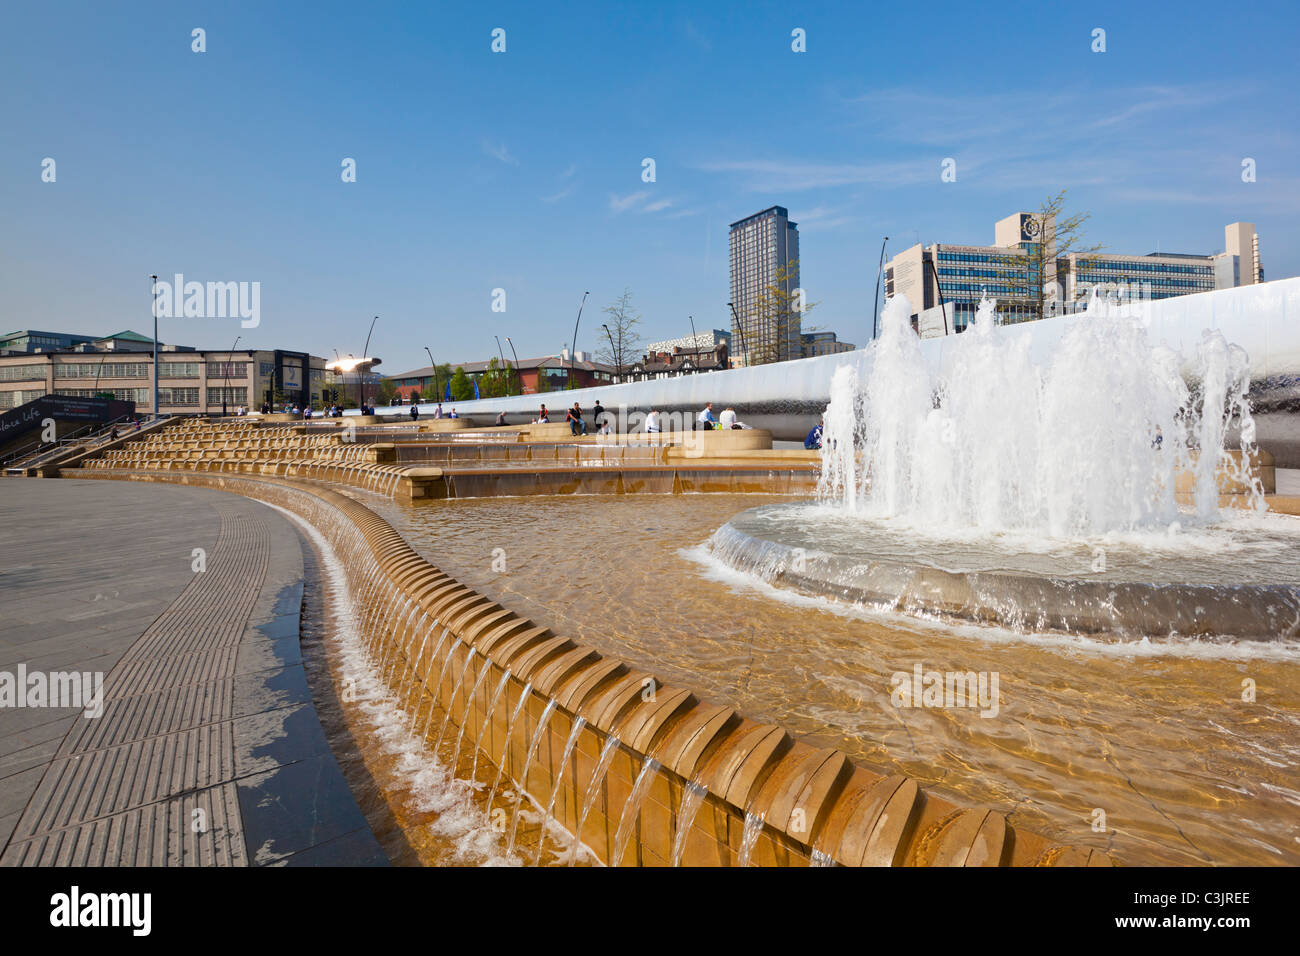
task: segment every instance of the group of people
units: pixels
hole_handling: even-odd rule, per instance
[[[445,413],[440,402],[436,404],[432,417],[435,419],[441,419],[446,418],[457,419],[459,416],[454,406],[449,414]],[[409,413],[412,420],[418,420],[420,414],[418,403],[412,402]]]
[[[747,429],[752,427],[739,421],[733,407],[729,405],[724,409],[720,416],[715,417],[712,402],[707,402],[703,410],[698,414],[696,422],[697,430],[716,430]]]

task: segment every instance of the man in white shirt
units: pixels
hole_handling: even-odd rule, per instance
[[[719,420],[720,427],[725,430],[729,430],[736,427],[737,418],[736,413],[732,407],[728,406],[722,413]]]
[[[647,416],[645,423],[645,431],[648,433],[657,433],[661,431],[661,425],[658,411],[652,409]]]

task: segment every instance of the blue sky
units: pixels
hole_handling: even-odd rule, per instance
[[[569,340],[582,291],[591,290],[578,348],[596,348],[602,307],[631,288],[647,340],[728,324],[727,224],[775,203],[800,224],[803,286],[818,305],[809,322],[861,345],[867,337],[881,236],[894,252],[919,241],[991,243],[994,221],[1068,187],[1070,209],[1091,212],[1087,237],[1114,252],[1219,251],[1227,222],[1255,221],[1269,279],[1300,273],[1300,160],[1296,68],[1300,16],[1294,4],[1177,3],[1168,5],[938,4],[887,9],[858,4],[676,4],[60,3],[7,5],[0,17],[0,326],[98,333],[150,327],[149,274],[261,283],[261,326],[242,330],[235,319],[162,319],[163,340],[214,348],[260,347],[360,354],[370,317],[380,315],[371,346],[389,374],[424,364],[427,344],[441,361],[467,361],[495,355],[494,334],[512,337],[521,358],[556,351]],[[943,158],[956,159],[957,182],[940,182]],[[491,30],[506,29],[506,53],[491,53]],[[343,158],[357,160],[357,182],[340,181]],[[1241,182],[1242,158],[1256,160],[1257,182]],[[43,158],[56,159],[57,182],[41,182]],[[207,52],[191,52],[192,28],[205,29]],[[1093,29],[1106,29],[1106,53],[1091,52]],[[807,53],[790,50],[795,27],[806,30]],[[506,312],[492,312],[492,289],[506,289]],[[642,182],[643,158],[655,159],[656,182]]]

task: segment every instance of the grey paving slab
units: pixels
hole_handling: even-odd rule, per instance
[[[0,628],[0,668],[105,671],[103,713],[88,721],[76,710],[0,708],[0,865],[244,865],[294,860],[293,865],[386,863],[330,752],[310,697],[297,639],[304,575],[300,534],[283,516],[250,500],[202,488],[65,480],[0,485],[21,518],[0,524],[0,599],[15,610]],[[195,574],[191,549],[203,548],[207,567]]]

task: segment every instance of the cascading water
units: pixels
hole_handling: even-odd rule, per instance
[[[476,680],[466,697],[465,713],[458,730],[450,766],[453,774],[459,765],[460,753],[465,734],[465,730],[469,723],[469,717],[472,712],[472,702],[476,697],[479,689],[491,668],[490,658],[484,657]]]
[[[865,517],[897,520],[922,530],[1022,530],[1062,539],[1166,527],[1182,519],[1175,496],[1178,473],[1195,470],[1195,518],[1206,523],[1219,518],[1216,472],[1243,466],[1253,448],[1253,424],[1245,395],[1250,384],[1246,355],[1209,330],[1195,356],[1185,356],[1148,341],[1141,319],[1122,310],[1096,309],[1075,317],[1050,356],[1035,362],[1029,336],[998,325],[994,303],[985,298],[970,329],[953,339],[944,372],[933,377],[910,324],[911,305],[897,295],[886,304],[881,335],[871,348],[864,386],[851,366],[835,371],[825,422],[819,497]],[[1239,432],[1243,454],[1238,465],[1225,456],[1224,441],[1233,428]],[[1198,397],[1186,386],[1185,377],[1198,384]]]
[[[614,756],[619,746],[619,739],[611,734],[607,739],[599,757],[598,762],[588,786],[575,827],[573,845],[568,866],[574,866],[581,846],[581,834],[586,819],[596,799]]]
[[[550,719],[556,708],[557,704],[554,699],[549,699],[539,720],[526,754],[516,796],[507,845],[507,856],[513,851],[517,830],[522,808],[527,792],[527,780],[533,757],[545,732]]]
[[[493,716],[500,696],[507,684],[511,675],[510,669],[506,668],[493,693],[485,712],[485,716],[477,737],[478,743],[483,740]],[[479,755],[482,751],[482,747],[476,744],[469,778],[471,782],[475,780]]]
[[[488,805],[491,806],[504,772],[505,765],[507,761],[514,727],[531,694],[532,686],[530,681],[525,686],[512,712],[506,727],[502,758],[498,763],[498,769],[492,786],[489,792]]]
[[[563,782],[563,776],[579,737],[586,724],[585,718],[579,717],[574,722],[570,735],[566,742],[559,764],[555,771],[552,789],[546,806],[541,819],[541,829],[532,862],[533,867],[538,865],[545,840],[546,828],[551,817],[558,794]]]
[[[638,775],[624,808],[617,831],[610,866],[618,866],[626,849],[642,805],[646,797],[659,765],[658,761],[652,758],[647,758]]]
[[[765,815],[761,813],[757,814],[746,811],[742,839],[737,860],[737,867],[748,867],[759,836],[764,828],[764,819]]]
[[[677,829],[671,854],[670,865],[675,868],[680,866],[690,829],[701,805],[709,791],[697,778],[687,784],[677,813]]]

